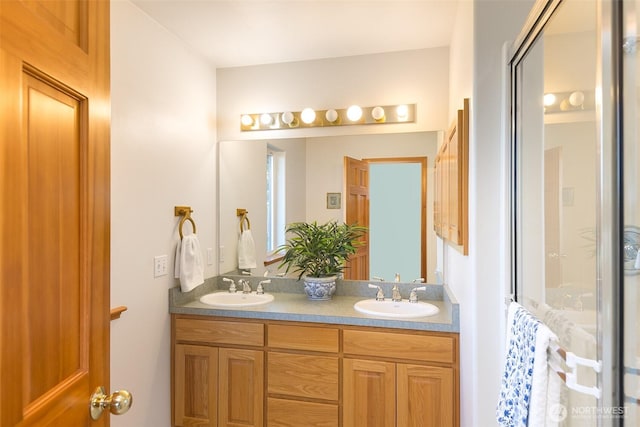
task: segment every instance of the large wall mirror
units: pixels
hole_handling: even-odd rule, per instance
[[[223,141],[219,143],[219,233],[220,251],[219,270],[222,274],[237,271],[237,252],[240,230],[249,224],[256,248],[257,267],[250,272],[254,275],[278,275],[278,263],[264,266],[264,262],[272,251],[284,242],[286,224],[299,221],[345,221],[347,217],[347,195],[345,191],[345,158],[368,161],[369,167],[370,199],[369,208],[369,255],[370,265],[368,277],[357,277],[362,280],[384,279],[391,282],[399,272],[402,283],[422,279],[429,283],[437,283],[437,240],[433,228],[433,166],[442,132],[423,132],[302,138]],[[249,221],[241,224],[236,209],[246,209]]]

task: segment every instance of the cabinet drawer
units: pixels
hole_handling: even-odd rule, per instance
[[[268,392],[272,394],[279,394],[305,398],[314,398],[338,401],[339,397],[339,362],[337,357],[310,355],[289,354],[274,352],[268,352]]]
[[[352,330],[344,330],[343,335],[343,350],[345,354],[385,357],[390,358],[449,363],[455,363],[455,338],[446,336],[431,336],[366,331]]]
[[[339,329],[316,327],[281,325],[269,325],[268,330],[268,345],[275,348],[305,350],[308,351],[331,352],[338,352],[339,346]]]
[[[267,403],[268,407],[268,427],[337,427],[339,424],[339,414],[337,405],[298,401],[292,401],[274,398],[269,398]]]
[[[202,343],[239,345],[260,346],[264,346],[264,325],[257,323],[231,322],[216,320],[188,319],[177,318],[175,321],[175,339],[178,341],[185,341]]]

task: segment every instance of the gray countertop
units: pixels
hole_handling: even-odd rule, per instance
[[[181,292],[179,286],[169,290],[169,313],[254,319],[275,320],[390,328],[459,333],[459,305],[449,289],[444,285],[427,285],[426,297],[423,292],[420,299],[435,305],[439,308],[439,312],[433,316],[414,318],[393,318],[364,314],[355,310],[353,306],[357,301],[374,297],[376,291],[366,287],[366,282],[337,281],[338,290],[330,301],[310,301],[302,291],[302,284],[296,280],[283,278],[272,279],[272,284],[267,285],[265,291],[274,295],[274,301],[263,305],[224,309],[210,306],[199,301],[202,295],[226,289],[219,276],[205,280],[204,284],[187,293]],[[399,284],[400,289],[405,300],[414,284]],[[377,283],[389,296],[392,283]],[[253,288],[261,278],[255,277],[243,277],[250,280]],[[242,276],[224,275],[235,279]]]

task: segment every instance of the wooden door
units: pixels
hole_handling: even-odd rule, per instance
[[[409,427],[454,427],[454,398],[455,400],[453,370],[449,368],[402,364],[397,364],[397,406],[398,426]]]
[[[175,389],[174,408],[174,426],[188,426],[215,427],[217,423],[218,411],[217,407],[218,367],[218,349],[214,347],[186,345],[177,344],[175,348],[174,363],[174,385]]]
[[[557,147],[545,150],[544,155],[544,243],[546,256],[544,261],[545,277],[545,285],[547,288],[552,287],[560,287],[563,275],[562,264],[563,257],[561,244],[562,230],[562,147]]]
[[[232,349],[220,348],[219,353],[219,398],[218,402],[219,408],[219,427],[263,427],[264,388],[264,355],[262,351],[252,350]]]
[[[343,427],[396,427],[396,376],[395,363],[352,359],[344,359],[343,364]]]
[[[368,162],[344,156],[344,161],[344,192],[346,200],[345,221],[348,224],[357,224],[365,227],[369,227],[369,171]],[[368,233],[366,233],[360,240],[361,245],[358,248],[357,253],[351,257],[344,272],[344,278],[351,280],[367,280],[369,277],[369,238]]]
[[[0,426],[108,426],[108,414],[95,423],[89,420],[89,398],[98,386],[109,387],[109,182],[109,3],[105,1],[38,0],[28,1],[1,0],[0,5],[0,205],[0,349]]]

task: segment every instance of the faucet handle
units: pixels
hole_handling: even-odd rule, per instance
[[[396,302],[400,302],[402,301],[402,297],[399,289],[397,285],[394,285],[392,289],[392,301]]]
[[[368,284],[369,289],[370,288],[377,289],[376,298],[377,301],[384,301],[385,297],[384,298],[384,294],[380,286],[375,285],[371,284]]]
[[[409,298],[409,302],[412,303],[416,303],[418,302],[417,291],[426,291],[426,286],[419,286],[421,287],[416,287],[411,290]]]
[[[226,277],[222,279],[223,281],[224,282],[231,283],[229,287],[229,292],[231,293],[235,293],[236,291],[236,285],[234,280],[229,278],[226,278]]]
[[[263,285],[266,284],[270,284],[272,280],[268,279],[267,280],[263,280],[258,283],[256,290],[256,294],[260,295],[264,294],[264,289]]]
[[[247,293],[251,293],[251,288],[248,280],[240,279],[239,282],[242,286],[242,292],[246,294]]]

